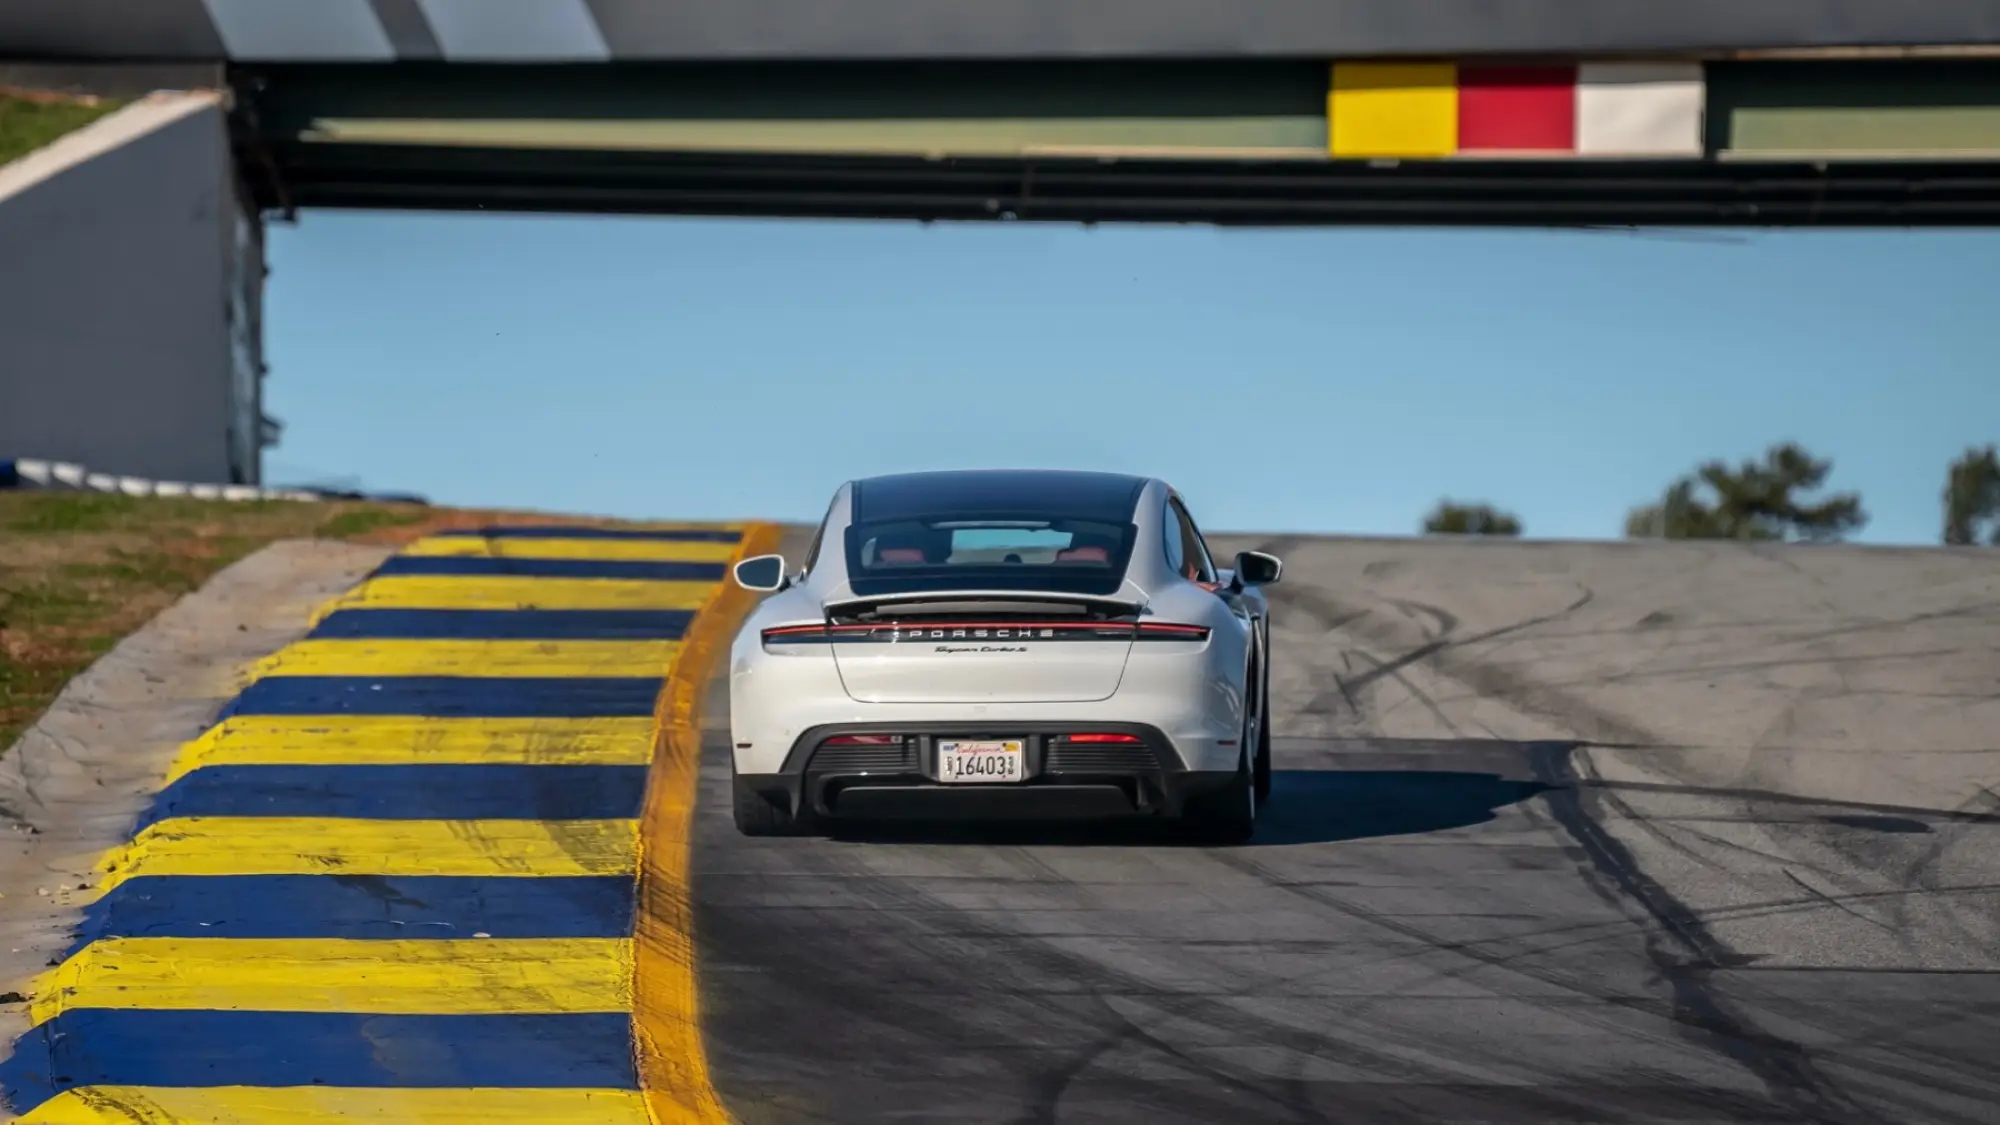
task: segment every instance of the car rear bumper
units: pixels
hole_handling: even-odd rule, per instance
[[[778,774],[738,774],[736,783],[795,813],[831,820],[1097,820],[1179,816],[1191,797],[1228,785],[1235,773],[1185,770],[1164,732],[1142,723],[1093,723],[1092,731],[1130,734],[1136,743],[1068,745],[1059,738],[1076,724],[1042,723],[906,723],[834,724],[807,729],[792,745]],[[1022,738],[1027,777],[1019,782],[967,784],[937,781],[934,744],[940,738]],[[895,746],[827,746],[827,739],[846,734],[899,735],[905,740]]]

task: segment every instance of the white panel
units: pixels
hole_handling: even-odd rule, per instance
[[[395,57],[390,41],[368,0],[203,0],[233,61],[392,61]]]
[[[1580,155],[1609,156],[1702,156],[1705,82],[1701,64],[1651,63],[1586,63],[1579,67],[1577,94],[1577,150]]]
[[[457,61],[605,61],[611,54],[585,0],[417,0],[430,24],[445,59]]]

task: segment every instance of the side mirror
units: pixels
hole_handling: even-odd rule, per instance
[[[733,569],[733,576],[738,585],[748,590],[759,592],[773,592],[783,589],[788,583],[785,558],[778,554],[768,554],[740,560]]]
[[[1283,564],[1277,556],[1261,552],[1247,551],[1236,554],[1234,562],[1235,581],[1242,587],[1264,586],[1278,582],[1282,574]]]

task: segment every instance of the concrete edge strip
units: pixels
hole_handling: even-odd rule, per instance
[[[701,1035],[689,871],[691,827],[699,783],[703,699],[716,664],[757,599],[724,576],[684,636],[658,703],[654,757],[641,813],[634,965],[634,1039],[641,1087],[652,1122],[729,1125],[733,1122],[711,1082]],[[747,524],[731,562],[777,551],[783,529],[773,523]]]
[[[44,146],[0,166],[0,203],[89,161],[209,108],[221,112],[224,97],[219,91],[162,91],[146,96],[87,125],[66,134]]]

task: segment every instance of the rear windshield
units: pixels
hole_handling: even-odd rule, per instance
[[[858,595],[953,589],[1033,590],[1102,595],[1114,594],[1122,582],[1136,532],[1132,525],[1065,518],[1020,518],[965,520],[938,517],[860,523],[846,530],[849,582]]]

